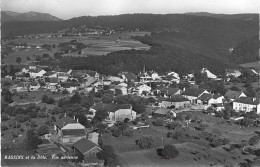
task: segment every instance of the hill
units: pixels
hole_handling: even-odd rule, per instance
[[[257,35],[244,41],[238,44],[233,50],[230,54],[229,56],[229,60],[231,60],[236,63],[239,64],[254,62],[256,62],[260,60],[259,49],[259,35]]]
[[[61,19],[51,15],[47,13],[40,13],[31,11],[29,12],[24,13],[20,13],[9,11],[1,11],[1,21],[3,22],[7,22],[24,21],[57,21],[61,20]]]

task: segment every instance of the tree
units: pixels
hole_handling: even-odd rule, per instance
[[[173,130],[176,128],[182,127],[182,124],[178,121],[174,121],[176,122],[173,122],[167,125],[168,129]]]
[[[123,133],[128,127],[129,126],[125,123],[123,123],[119,125],[118,129]]]
[[[122,132],[121,131],[120,129],[117,129],[113,130],[113,136],[118,137],[120,136]]]
[[[106,110],[102,109],[103,110],[97,110],[95,115],[94,118],[96,120],[101,121],[108,117],[108,112]]]
[[[157,118],[153,123],[155,124],[153,125],[159,126],[163,126],[163,119],[161,118]]]
[[[108,93],[104,93],[106,94],[103,94],[102,98],[102,102],[107,103],[112,103],[114,101],[114,97],[113,94]]]
[[[31,60],[29,56],[27,56],[27,60],[30,61]]]
[[[3,87],[1,94],[1,96],[5,97],[3,98],[4,102],[11,103],[13,102],[12,98],[13,94],[8,90],[10,89],[4,88]]]
[[[80,92],[75,92],[75,94],[71,97],[70,102],[71,104],[80,103],[81,101],[81,97],[79,93]]]
[[[240,90],[237,86],[233,86],[229,89],[232,91],[240,91]]]
[[[44,125],[42,126],[37,129],[37,135],[42,136],[49,133],[49,129],[48,126]]]
[[[117,158],[117,156],[114,152],[114,150],[112,146],[108,145],[104,145],[101,151],[96,154],[97,158],[101,160],[104,160],[104,164],[106,167],[109,161],[111,161],[108,159],[112,159],[116,160]]]
[[[254,146],[258,144],[260,139],[260,137],[258,136],[254,136],[250,138],[248,142],[250,144],[248,145]]]
[[[49,99],[47,95],[45,93],[42,98],[42,103],[48,103],[48,99]]]
[[[165,145],[162,151],[162,157],[166,159],[172,159],[178,156],[179,152],[175,146],[168,144],[169,145]]]
[[[21,57],[17,57],[16,60],[17,63],[20,64],[22,60]]]
[[[98,132],[100,133],[101,137],[107,127],[107,125],[102,123],[98,123],[100,124],[97,124]]]
[[[140,137],[137,141],[137,143],[141,149],[149,149],[153,147],[154,147],[154,141],[152,137],[150,136],[144,136]]]
[[[36,133],[34,129],[29,129],[27,132],[25,142],[26,140],[26,143],[27,149],[32,150],[34,150],[38,148],[38,145],[42,143],[42,142],[39,137]]]

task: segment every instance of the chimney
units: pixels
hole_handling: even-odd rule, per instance
[[[255,99],[257,98],[253,97],[253,101],[257,100]]]

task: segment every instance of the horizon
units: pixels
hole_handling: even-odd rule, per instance
[[[222,0],[214,1],[200,0],[193,1],[187,0],[165,0],[161,1],[155,0],[141,0],[143,1],[134,0],[77,0],[76,3],[71,0],[2,0],[2,11],[10,11],[20,13],[34,12],[43,13],[47,13],[64,20],[68,20],[76,17],[87,16],[112,16],[128,14],[176,14],[199,13],[224,14],[230,15],[237,14],[259,14],[260,4],[259,0],[253,0],[249,1],[245,0],[228,0],[230,1]]]

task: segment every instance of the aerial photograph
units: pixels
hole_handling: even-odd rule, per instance
[[[260,7],[260,0],[1,0],[1,128],[1,166],[6,167],[260,167],[260,21],[259,17]]]

